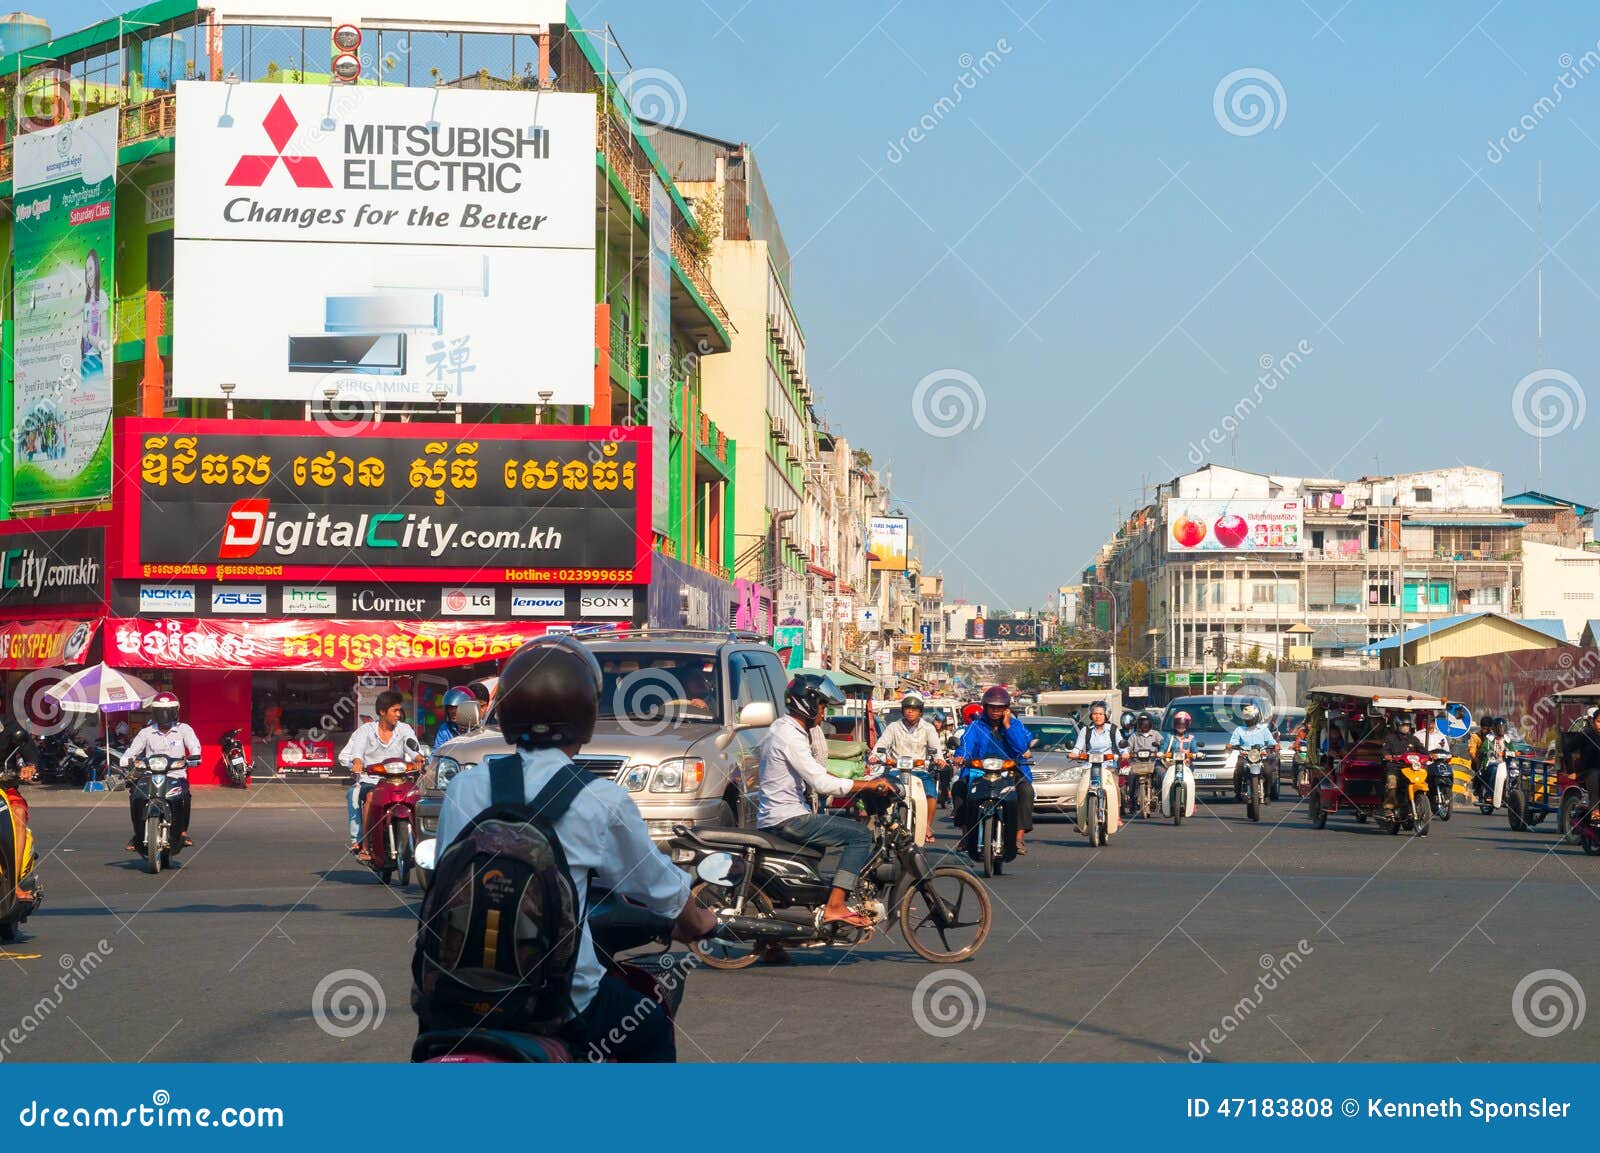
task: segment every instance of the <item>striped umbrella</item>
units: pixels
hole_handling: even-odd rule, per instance
[[[111,668],[101,663],[71,674],[44,691],[45,695],[55,700],[64,711],[84,714],[135,711],[155,695],[156,690],[138,678]]]

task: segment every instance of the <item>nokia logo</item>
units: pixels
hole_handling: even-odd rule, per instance
[[[139,612],[144,613],[168,614],[173,613],[193,613],[196,608],[195,585],[141,585]]]

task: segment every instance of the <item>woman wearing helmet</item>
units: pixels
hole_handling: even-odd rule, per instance
[[[1003,857],[1007,862],[1027,852],[1024,840],[1025,833],[1032,831],[1034,795],[1031,763],[1026,759],[1033,735],[1011,712],[1011,695],[1004,687],[996,685],[986,690],[981,700],[981,713],[967,726],[956,754],[959,763],[968,764],[974,760],[997,757],[1015,762],[1021,775],[1016,784],[1017,796],[1015,818],[1005,823],[1015,828],[1015,844],[1005,847]],[[959,774],[951,789],[957,825],[961,827],[968,854],[974,859],[980,858],[976,836],[968,837],[971,816],[965,803],[970,777],[978,774],[978,770],[967,768]]]
[[[873,849],[871,835],[861,823],[839,815],[813,813],[806,797],[808,789],[823,797],[843,796],[866,791],[893,792],[894,786],[885,779],[851,781],[828,772],[826,746],[818,728],[827,708],[843,705],[846,700],[830,677],[801,673],[791,681],[785,693],[786,715],[770,727],[761,751],[758,828],[799,844],[842,849],[829,898],[823,914],[824,922],[840,922],[862,929],[871,927],[871,918],[848,905]]]
[[[172,801],[174,848],[190,847],[193,843],[187,832],[190,819],[190,796],[187,777],[188,767],[199,764],[201,748],[193,728],[179,721],[180,701],[174,693],[164,691],[156,694],[146,709],[151,722],[136,735],[121,761],[124,769],[146,754],[171,757],[174,766],[167,773],[169,785],[177,783],[181,791]],[[144,816],[148,797],[143,784],[130,789],[130,812],[134,833],[126,847],[128,851],[143,855]]]
[[[508,662],[496,689],[500,730],[520,762],[523,805],[537,801],[548,786],[565,778],[576,783],[565,808],[552,822],[581,908],[588,905],[591,884],[661,916],[676,918],[675,939],[696,940],[715,930],[715,913],[689,900],[690,878],[655,847],[636,806],[620,786],[573,767],[573,758],[594,733],[603,676],[591,652],[569,636],[551,636],[528,642]],[[625,1062],[668,1062],[676,1060],[672,1021],[653,999],[640,997],[622,978],[607,972],[596,954],[586,924],[569,991],[576,1013],[571,1029],[594,1061],[607,1054]],[[449,783],[439,816],[438,841],[440,858],[474,819],[496,804],[492,765],[502,758],[493,758],[458,774]],[[554,813],[556,798],[538,806]]]
[[[1171,798],[1173,782],[1173,763],[1181,759],[1186,762],[1191,761],[1196,750],[1196,738],[1191,730],[1192,718],[1188,712],[1179,710],[1171,717],[1172,731],[1166,734],[1161,753],[1169,761],[1161,782],[1161,808],[1164,816],[1172,816]],[[1195,810],[1195,791],[1192,785],[1186,789],[1185,817],[1192,817]]]

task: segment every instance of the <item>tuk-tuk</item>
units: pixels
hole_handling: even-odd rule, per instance
[[[1574,824],[1583,811],[1583,806],[1595,803],[1594,799],[1586,797],[1583,782],[1576,771],[1577,748],[1575,742],[1588,707],[1600,706],[1600,682],[1562,690],[1551,695],[1550,700],[1557,705],[1557,746],[1552,752],[1555,777],[1555,789],[1559,797],[1557,825],[1558,832],[1565,841],[1574,840]],[[1600,842],[1593,838],[1581,838],[1585,852],[1600,853]],[[1576,716],[1564,720],[1562,706],[1572,706],[1578,711]]]
[[[1375,818],[1393,834],[1405,826],[1418,836],[1425,836],[1433,815],[1429,795],[1429,759],[1420,756],[1415,764],[1402,765],[1396,820],[1383,820],[1385,785],[1384,741],[1389,724],[1408,714],[1419,731],[1424,721],[1448,708],[1444,700],[1406,689],[1370,685],[1322,686],[1308,692],[1306,749],[1312,775],[1308,796],[1308,814],[1315,829],[1325,828],[1329,816],[1348,810],[1359,824]]]

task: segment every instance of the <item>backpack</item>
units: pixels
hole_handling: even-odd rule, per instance
[[[594,777],[573,765],[563,766],[531,802],[525,798],[521,757],[513,754],[489,758],[491,806],[472,820],[438,860],[433,880],[423,900],[412,965],[412,1004],[424,1031],[437,1028],[477,1028],[549,1034],[576,1015],[570,991],[582,938],[584,914],[554,825]]]

